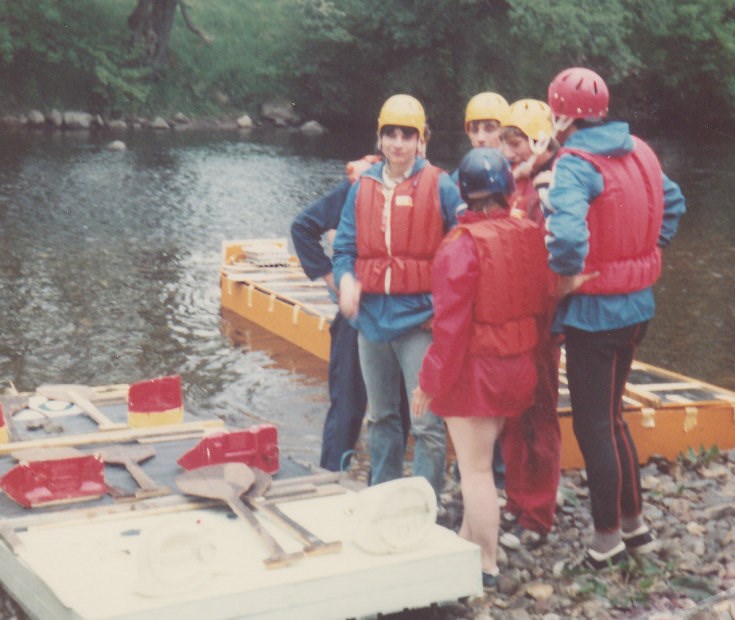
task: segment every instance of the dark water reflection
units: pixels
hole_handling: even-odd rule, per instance
[[[113,137],[78,134],[9,132],[0,134],[0,380],[11,380],[22,390],[45,382],[106,383],[129,382],[177,372],[184,381],[187,410],[197,414],[216,413],[236,423],[270,420],[280,424],[284,446],[296,446],[305,460],[316,461],[326,398],[325,365],[280,344],[253,326],[220,314],[218,276],[222,239],[286,236],[294,214],[340,179],[345,161],[370,149],[372,137],[335,135],[313,140],[281,130],[254,134],[191,132],[157,134],[142,132],[125,136],[128,152],[108,152],[102,146]],[[735,150],[727,140],[707,145],[667,139],[655,141],[670,176],[680,182],[689,199],[689,213],[673,246],[667,251],[664,275],[658,287],[659,312],[639,358],[735,389],[734,217],[730,201],[735,185]],[[435,162],[450,168],[466,146],[461,135],[437,135],[429,153]]]

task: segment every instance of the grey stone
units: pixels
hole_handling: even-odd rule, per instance
[[[86,112],[72,111],[68,111],[63,113],[63,124],[64,128],[72,130],[89,129],[92,123],[93,117],[92,115]]]
[[[28,124],[34,126],[40,126],[45,124],[46,120],[44,115],[38,110],[30,110],[27,115]]]
[[[326,133],[327,129],[321,124],[314,120],[310,120],[301,125],[300,129],[301,133],[309,135],[322,135]]]

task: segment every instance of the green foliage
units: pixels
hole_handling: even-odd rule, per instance
[[[123,13],[116,11],[100,11],[97,3],[90,0],[38,0],[32,3],[20,3],[7,0],[1,5],[3,29],[0,33],[0,73],[6,81],[12,85],[12,92],[21,101],[32,106],[55,105],[81,106],[94,111],[114,108],[134,109],[139,102],[145,99],[145,88],[141,84],[147,77],[145,72],[134,68],[135,59],[127,50]]]
[[[682,122],[714,120],[731,114],[735,97],[735,76],[729,69],[735,61],[735,0],[685,0],[661,2],[657,0],[626,0],[630,13],[635,16],[634,51],[647,68],[623,85],[627,88],[638,90],[657,116],[672,115]]]
[[[706,467],[716,460],[718,460],[721,454],[719,449],[716,445],[712,445],[708,450],[702,445],[700,445],[698,452],[691,447],[684,453],[680,453],[678,459],[681,464],[693,468]]]
[[[571,65],[586,65],[600,72],[612,88],[612,114],[630,118],[708,123],[731,117],[735,99],[735,74],[729,70],[735,60],[735,0],[401,0],[397,2],[370,2],[351,0],[188,0],[189,15],[199,29],[213,37],[209,44],[188,30],[180,13],[176,13],[169,43],[169,67],[155,73],[142,53],[132,50],[127,20],[137,0],[0,0],[0,103],[7,107],[84,106],[93,111],[219,113],[222,109],[256,112],[259,104],[274,97],[287,98],[304,114],[332,125],[373,126],[380,106],[388,95],[398,92],[412,93],[424,103],[433,126],[460,129],[466,100],[481,90],[498,91],[511,101],[523,97],[544,98],[549,80],[560,70]]]

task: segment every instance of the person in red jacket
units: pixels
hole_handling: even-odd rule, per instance
[[[506,488],[507,502],[503,515],[503,523],[511,526],[500,538],[500,544],[509,549],[534,548],[544,543],[554,523],[560,477],[561,447],[561,432],[558,416],[558,378],[562,335],[550,333],[554,304],[549,304],[549,311],[540,321],[536,363],[539,377],[533,405],[521,416],[507,421],[501,438],[503,457],[506,464]],[[523,99],[512,103],[501,130],[502,152],[510,161],[516,183],[516,189],[510,200],[512,214],[516,217],[527,218],[539,225],[543,232],[544,220],[540,201],[550,183],[552,162],[559,145],[552,138],[551,110],[547,104],[539,100]]]
[[[460,224],[445,237],[435,256],[432,280],[434,307],[433,341],[426,354],[419,375],[419,384],[412,394],[412,413],[422,416],[429,408],[444,419],[456,450],[465,512],[459,535],[480,545],[483,586],[491,588],[496,584],[499,510],[492,468],[494,445],[505,419],[518,416],[532,404],[537,379],[535,353],[538,337],[537,318],[545,312],[549,297],[549,275],[543,238],[537,225],[529,220],[510,217],[508,200],[514,185],[509,163],[497,149],[479,148],[469,152],[459,166],[460,192],[470,208],[460,216]]]

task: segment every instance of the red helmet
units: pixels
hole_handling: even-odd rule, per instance
[[[553,79],[548,88],[548,103],[555,116],[563,116],[574,119],[601,118],[607,115],[609,99],[609,91],[603,79],[596,73],[590,69],[579,67],[572,67],[564,70]]]

